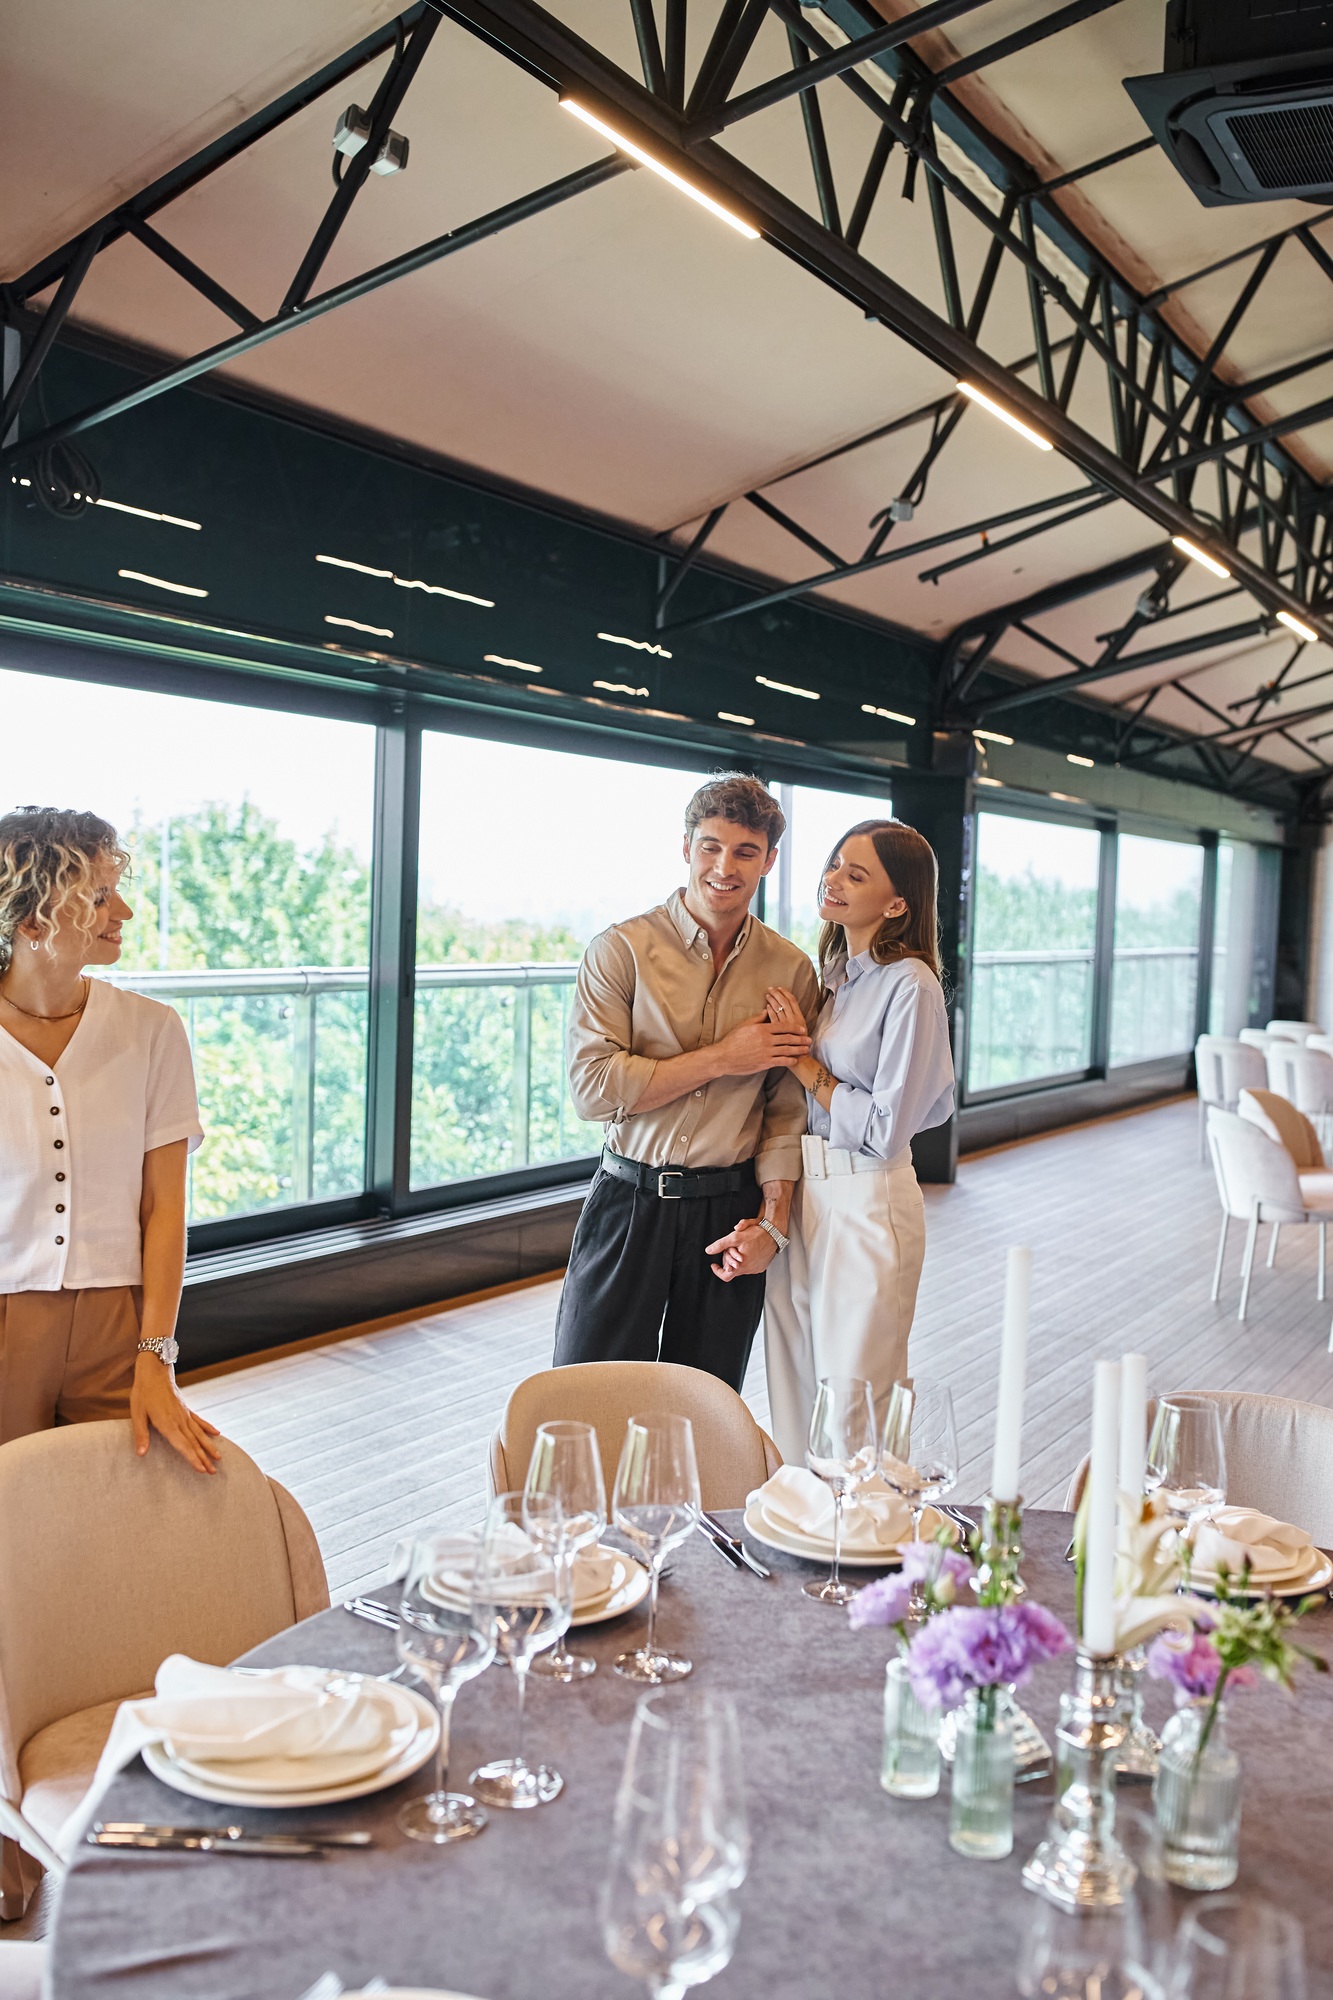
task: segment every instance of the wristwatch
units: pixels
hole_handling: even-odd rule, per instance
[[[759,1227],[765,1231],[772,1239],[776,1245],[779,1253],[786,1249],[789,1243],[789,1237],[785,1235],[770,1221],[762,1216],[755,1219]]]
[[[179,1357],[179,1344],[174,1337],[159,1337],[140,1341],[137,1346],[137,1353],[152,1353],[167,1367],[174,1367]]]

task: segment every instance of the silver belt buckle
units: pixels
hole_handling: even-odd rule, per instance
[[[684,1179],[684,1175],[682,1170],[666,1170],[658,1173],[658,1185],[657,1190],[659,1198],[666,1199],[679,1199],[684,1198],[680,1192],[670,1193],[664,1184],[670,1178]]]

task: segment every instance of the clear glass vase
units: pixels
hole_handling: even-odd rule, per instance
[[[919,1799],[935,1797],[940,1785],[939,1716],[919,1703],[909,1682],[906,1657],[899,1655],[886,1664],[883,1750],[881,1783],[886,1792],[897,1797]]]
[[[1163,1730],[1153,1797],[1156,1820],[1161,1834],[1163,1867],[1167,1880],[1192,1890],[1213,1891],[1227,1888],[1236,1879],[1241,1808],[1241,1771],[1239,1758],[1226,1739],[1225,1707],[1220,1704],[1208,1728],[1209,1704],[1192,1703],[1177,1710]]]
[[[994,1689],[970,1690],[962,1707],[956,1713],[955,1745],[951,1783],[950,1846],[967,1858],[1000,1859],[1012,1852],[1013,1840],[1014,1745],[1012,1724]]]

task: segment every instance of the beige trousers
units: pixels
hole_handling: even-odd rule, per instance
[[[22,1436],[63,1424],[127,1416],[141,1322],[141,1291],[136,1287],[105,1288],[0,1294],[0,1446]]]
[[[802,1465],[818,1382],[823,1375],[860,1376],[871,1383],[878,1425],[883,1423],[893,1382],[907,1372],[907,1349],[925,1251],[924,1204],[911,1164],[876,1172],[801,1179],[793,1201],[790,1245],[768,1268],[764,1316],[766,1362],[772,1433],[785,1462]]]

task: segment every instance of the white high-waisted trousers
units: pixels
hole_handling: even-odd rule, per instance
[[[823,1375],[862,1376],[871,1383],[878,1425],[882,1427],[893,1382],[907,1372],[907,1349],[925,1251],[924,1204],[908,1152],[872,1169],[867,1161],[808,1135],[803,1142],[806,1167],[792,1204],[790,1246],[768,1268],[764,1312],[766,1365],[773,1437],[785,1462],[802,1465],[818,1382]]]

